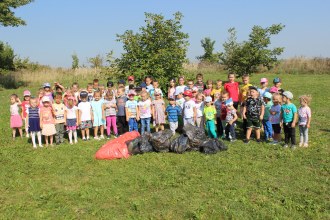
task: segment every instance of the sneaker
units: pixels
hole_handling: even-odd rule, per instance
[[[115,138],[116,138],[120,135],[117,134],[115,134]]]
[[[249,144],[250,140],[248,139],[246,139],[242,141],[246,144]]]
[[[43,148],[43,145],[39,145],[40,148]]]
[[[107,139],[110,139],[112,137],[109,135],[107,135]]]
[[[257,139],[256,141],[257,143],[261,143],[263,141],[261,139]]]
[[[100,140],[100,139],[97,135],[96,137],[95,135],[94,140]]]
[[[296,145],[291,145],[291,149],[294,150],[296,149]]]
[[[274,140],[274,141],[270,143],[273,145],[277,145],[278,143],[278,141]]]
[[[282,147],[284,148],[288,148],[288,144],[286,144]]]
[[[32,148],[37,149],[37,146],[35,145],[32,146],[34,147]]]
[[[299,147],[303,147],[303,142],[300,142],[299,145]]]
[[[304,143],[303,146],[305,148],[309,147],[308,146],[308,143]]]
[[[230,142],[234,142],[238,139],[231,139]]]
[[[100,140],[105,139],[103,135],[102,134],[99,138]]]
[[[70,145],[73,145],[73,142],[70,142]]]
[[[273,138],[269,138],[268,140],[269,142],[273,142],[274,141]]]
[[[29,138],[29,134],[27,132],[26,137],[27,138]]]
[[[86,140],[89,141],[90,139],[90,137],[87,137]]]
[[[82,138],[83,142],[84,141],[88,140],[86,138]]]

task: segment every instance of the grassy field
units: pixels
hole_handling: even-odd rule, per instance
[[[298,106],[297,96],[310,93],[313,97],[311,108],[314,114],[310,132],[310,147],[306,149],[298,149],[294,151],[265,143],[257,144],[252,140],[248,146],[240,140],[234,143],[227,143],[230,150],[213,155],[205,155],[196,152],[180,155],[169,153],[155,153],[133,156],[126,160],[98,161],[94,159],[94,154],[105,141],[81,142],[72,146],[66,143],[60,146],[34,150],[26,138],[12,141],[9,125],[9,96],[13,93],[22,94],[24,88],[0,91],[0,128],[1,132],[0,141],[0,219],[156,219],[330,219],[329,172],[330,172],[329,159],[330,123],[328,110],[330,101],[329,95],[330,75],[279,75],[283,80],[283,88],[292,91],[295,97],[294,102]],[[224,74],[209,73],[205,78],[226,79]],[[251,81],[257,83],[263,75],[255,75]],[[275,76],[270,74],[265,76],[272,80]],[[35,86],[32,91],[38,91]]]

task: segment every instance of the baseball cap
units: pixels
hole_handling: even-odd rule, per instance
[[[50,88],[51,87],[50,83],[44,83],[43,86],[43,88],[49,87]]]
[[[174,101],[176,99],[172,98],[168,98],[168,101]]]
[[[138,86],[137,86],[133,89],[136,91],[141,91],[142,89],[142,87]]]
[[[271,93],[267,92],[266,91],[263,95],[263,97],[270,99],[272,99],[272,97]]]
[[[192,92],[198,92],[198,89],[195,85],[192,89]]]
[[[42,102],[50,102],[50,98],[48,96],[44,96],[42,99]]]
[[[114,83],[112,81],[108,81],[107,83],[107,87],[113,87]]]
[[[128,76],[128,81],[134,81],[134,76]]]
[[[280,83],[281,81],[282,80],[278,77],[276,77],[275,79],[274,77],[273,83]]]
[[[140,85],[141,88],[146,88],[147,86],[145,82],[141,82]]]
[[[88,95],[89,94],[85,91],[81,91],[80,94],[81,99],[82,98],[86,98]]]
[[[25,90],[23,93],[23,96],[31,96],[31,92],[29,90]]]
[[[126,83],[124,79],[120,79],[118,82],[118,84],[125,84]]]
[[[278,93],[279,92],[277,87],[274,86],[270,88],[270,93]]]
[[[180,90],[176,90],[174,94],[176,96],[182,93],[182,91]]]
[[[225,101],[225,105],[228,106],[233,105],[233,101],[232,98],[229,98],[229,99]]]
[[[264,83],[269,81],[268,80],[267,78],[261,78],[260,83]]]
[[[257,87],[253,86],[249,86],[249,90],[254,90],[258,91]]]
[[[192,97],[192,92],[189,90],[185,90],[187,91],[183,91],[185,92],[183,93],[185,96]]]
[[[212,100],[213,99],[209,96],[208,95],[205,99],[205,102],[211,102]]]
[[[284,93],[283,91],[283,96],[284,96],[290,99],[293,99],[293,94],[289,91],[285,91]]]
[[[135,96],[136,94],[137,93],[133,90],[129,90],[128,96]]]

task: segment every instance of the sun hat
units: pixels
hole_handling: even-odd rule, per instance
[[[280,83],[281,81],[282,80],[278,77],[276,77],[275,79],[274,77],[273,83]]]
[[[263,83],[268,82],[268,79],[266,78],[261,78],[260,81],[260,83]]]
[[[49,87],[50,88],[51,87],[50,83],[44,83],[43,86],[43,88]]]
[[[168,98],[168,101],[175,101],[175,99],[173,98]]]
[[[284,96],[290,99],[290,100],[293,99],[293,94],[289,91],[285,91],[284,93],[283,91],[283,96]]]
[[[233,105],[233,101],[232,98],[229,98],[229,99],[225,101],[225,105],[228,106],[229,106]]]
[[[185,96],[192,97],[192,92],[189,90],[185,90],[187,91],[183,91],[185,92],[183,93]]]
[[[205,99],[205,102],[212,102],[212,98],[209,96],[208,95]]]
[[[23,96],[31,96],[31,92],[29,90],[25,90],[23,93]]]
[[[48,96],[44,96],[42,99],[42,102],[50,102],[50,98]]]
[[[270,99],[272,99],[272,97],[271,93],[267,92],[266,91],[263,95],[263,97]]]
[[[181,90],[180,90],[176,90],[174,94],[176,96],[183,93],[182,92]]]

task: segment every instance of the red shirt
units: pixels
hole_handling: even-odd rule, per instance
[[[27,110],[30,106],[29,101],[22,101],[22,106],[21,104],[22,108],[22,117],[24,120],[27,116]]]
[[[225,120],[227,115],[227,108],[224,102],[222,102],[221,105],[221,113],[220,118],[221,120]]]
[[[227,82],[229,83],[225,83],[224,87],[227,92],[229,93],[229,97],[232,98],[233,102],[238,102],[239,100],[239,83],[237,82],[232,82],[234,83]]]

